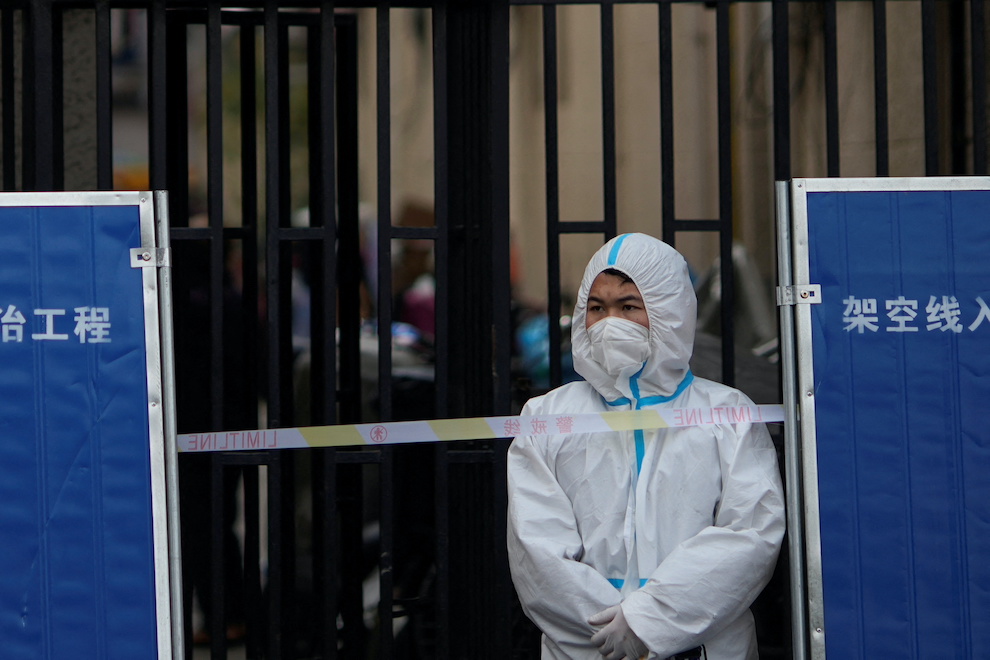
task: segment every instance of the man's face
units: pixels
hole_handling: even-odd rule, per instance
[[[592,283],[588,298],[586,316],[586,329],[608,316],[613,316],[629,320],[648,328],[650,327],[648,316],[643,300],[638,288],[633,282],[609,273],[601,272]]]

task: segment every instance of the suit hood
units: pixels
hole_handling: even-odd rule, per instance
[[[644,234],[622,234],[609,241],[592,256],[586,268],[577,297],[572,324],[572,352],[575,370],[609,402],[625,398],[636,400],[659,397],[661,401],[672,398],[691,381],[689,365],[693,350],[697,315],[697,302],[685,259],[672,247],[660,240]],[[587,302],[591,287],[597,276],[606,269],[618,270],[632,279],[642,296],[650,324],[649,331],[650,353],[642,369],[633,377],[617,378],[608,374],[603,366],[593,358],[586,323]]]

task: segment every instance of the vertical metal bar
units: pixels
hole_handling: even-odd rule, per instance
[[[675,203],[673,118],[672,27],[671,3],[661,2],[658,6],[659,55],[660,155],[660,183],[661,231],[663,240],[672,246],[675,241]]]
[[[615,113],[614,82],[615,73],[614,58],[614,15],[612,5],[602,3],[601,8],[600,28],[601,36],[601,70],[603,161],[603,207],[606,241],[615,236],[617,231],[616,204]]]
[[[15,90],[14,43],[14,8],[6,5],[0,9],[0,68],[0,93],[5,102],[0,105],[0,115],[2,115],[2,142],[3,146],[2,161],[3,179],[1,188],[5,191],[14,191],[16,187],[16,150],[15,146],[16,116]]]
[[[268,298],[276,304],[279,342],[274,348],[279,366],[277,378],[271,378],[271,386],[279,390],[279,426],[292,426],[294,411],[292,376],[292,298],[291,291],[292,269],[292,252],[295,248],[294,239],[282,236],[282,229],[291,225],[292,194],[291,177],[292,98],[290,94],[289,31],[290,23],[289,14],[280,14],[277,24],[277,46],[275,56],[275,65],[278,71],[275,85],[278,109],[275,129],[278,133],[278,151],[273,154],[266,153],[266,159],[274,159],[275,178],[278,189],[278,199],[274,217],[268,217],[268,226],[274,230],[269,245],[275,256],[274,262],[270,256],[268,262],[269,273],[275,272],[275,279],[271,287],[278,290],[274,298]],[[286,526],[295,518],[287,511],[284,519]],[[287,566],[292,557],[287,551],[284,555]],[[287,469],[293,464],[289,461],[283,461],[282,465]],[[294,623],[294,619],[290,617],[282,622]],[[285,489],[287,495],[295,491]]]
[[[313,8],[315,21],[305,22],[306,64],[308,155],[308,222],[314,240],[299,246],[306,252],[305,275],[308,279],[310,312],[307,347],[302,349],[293,340],[293,356],[301,350],[309,353],[309,385],[296,407],[305,419],[297,417],[294,424],[327,424],[328,390],[336,391],[336,387],[328,387],[328,381],[336,382],[336,361],[331,365],[332,371],[327,371],[327,352],[334,352],[336,340],[326,341],[327,331],[336,320],[336,314],[331,315],[329,307],[337,307],[332,297],[336,287],[337,230],[335,208],[327,209],[328,194],[335,193],[333,170],[327,170],[326,153],[326,133],[333,130],[333,110],[324,110],[326,87],[334,84],[334,70],[324,73],[323,51],[334,47],[335,38],[332,33],[326,40],[322,40],[324,16],[322,2]],[[312,453],[311,469],[318,465],[318,451]],[[318,606],[311,614],[321,617]]]
[[[839,118],[837,46],[837,31],[836,0],[825,0],[824,7],[824,58],[827,160],[827,172],[829,177],[836,177],[840,175]]]
[[[808,305],[794,305],[790,313],[794,320],[794,347],[792,364],[796,386],[794,410],[790,412],[791,429],[799,434],[801,467],[800,474],[801,511],[804,521],[802,541],[804,545],[805,602],[808,608],[808,619],[804,622],[810,658],[824,660],[826,656],[827,631],[825,626],[824,611],[820,514],[818,482],[817,448],[813,353],[811,342],[811,312]],[[791,269],[794,284],[808,283],[809,271],[807,191],[802,181],[789,184],[790,231]]]
[[[268,648],[266,657],[277,660],[288,655],[283,653],[285,642],[282,624],[284,618],[283,609],[290,600],[286,595],[285,573],[282,569],[283,559],[283,547],[279,540],[284,525],[282,501],[285,495],[283,487],[284,481],[281,477],[282,463],[286,458],[285,452],[271,452],[267,475],[269,530],[269,555],[268,596],[266,605],[268,614]]]
[[[279,291],[279,229],[282,201],[279,156],[282,151],[282,131],[281,120],[279,51],[280,47],[280,29],[277,0],[266,0],[264,8],[264,78],[265,132],[266,249],[267,326],[269,334],[268,341],[268,381],[267,388],[269,427],[276,428],[281,425],[282,412],[280,355],[282,345]]]
[[[448,194],[450,183],[448,121],[448,64],[447,3],[436,3],[433,9],[434,157],[435,167],[434,191],[437,238],[435,243],[436,305],[436,346],[447,346],[450,340],[450,273],[449,262],[451,229]],[[450,509],[449,504],[450,482],[449,476],[450,464],[447,443],[437,443],[434,452],[434,479],[435,561],[436,571],[434,587],[435,644],[434,653],[437,660],[447,660],[451,657],[449,633],[451,624],[450,579]],[[441,350],[436,355],[434,376],[436,413],[439,418],[447,418],[449,402],[450,361],[448,352]]]
[[[984,0],[971,0],[970,6],[971,12],[971,64],[973,131],[973,172],[979,176],[988,174],[987,157],[987,94],[986,39],[985,35],[986,21]]]
[[[558,387],[562,382],[560,310],[561,305],[560,258],[559,148],[558,137],[558,103],[557,6],[553,4],[543,6],[543,63],[545,146],[547,274],[548,298],[547,316],[549,345],[549,387]]]
[[[449,308],[450,276],[449,261],[450,237],[449,200],[447,194],[450,183],[448,124],[448,65],[446,53],[448,44],[447,29],[447,4],[437,2],[433,9],[433,30],[434,160],[435,165],[434,180],[435,217],[437,231],[435,246],[436,304],[436,327],[435,340],[437,346],[447,346],[451,335],[449,327]],[[449,357],[446,351],[437,351],[434,376],[435,390],[435,408],[438,418],[448,417]]]
[[[379,562],[379,575],[380,585],[378,614],[379,618],[379,652],[381,658],[392,658],[394,645],[393,616],[394,565],[395,549],[395,471],[394,467],[396,447],[382,447],[379,476],[380,545]]]
[[[257,315],[258,285],[258,188],[257,165],[258,155],[256,93],[257,56],[255,26],[249,21],[239,27],[240,126],[241,178],[240,182],[243,267],[242,313],[245,319],[255,319]],[[261,558],[261,532],[259,467],[255,465],[243,468],[244,566],[244,612],[247,634],[245,641],[245,653],[248,658],[262,657],[265,619],[262,615]],[[259,334],[255,322],[244,323],[245,347],[257,355]],[[256,405],[258,390],[256,370],[247,370],[248,385],[245,389],[245,405]]]
[[[886,4],[886,0],[873,0],[874,63],[875,124],[876,164],[876,176],[889,176],[889,122],[888,115],[889,109],[888,92]]]
[[[294,408],[292,378],[292,301],[291,290],[293,241],[282,239],[281,228],[291,222],[291,112],[289,46],[291,17],[283,14],[278,21],[278,42],[277,55],[278,79],[277,90],[279,109],[278,117],[279,149],[276,155],[279,187],[279,198],[275,248],[278,258],[274,267],[277,273],[278,303],[281,341],[278,348],[279,378],[271,384],[281,390],[281,425],[291,426],[294,422]],[[280,546],[280,575],[284,603],[295,602],[295,587],[294,521],[295,517],[294,460],[291,455],[279,458],[275,475],[281,484],[281,495],[275,503],[281,510],[281,523],[278,529],[272,531],[272,537]],[[297,629],[296,618],[289,607],[283,606],[278,615],[281,639],[280,653],[287,659],[293,656]]]
[[[162,190],[170,188],[167,174],[169,146],[167,136],[167,96],[166,91],[167,61],[166,57],[167,17],[165,9],[165,0],[152,0],[148,13],[148,60],[149,154],[149,178],[151,190]],[[184,112],[184,104],[177,107]]]
[[[278,499],[274,500],[274,506],[280,509],[280,518],[279,525],[271,527],[270,537],[277,539],[278,550],[275,554],[279,562],[279,570],[271,570],[272,580],[280,580],[281,584],[283,606],[280,610],[276,610],[273,618],[278,620],[280,643],[279,653],[285,658],[293,658],[295,654],[296,642],[298,634],[297,615],[291,604],[298,602],[298,595],[296,582],[295,535],[295,514],[296,510],[295,495],[295,460],[292,454],[278,455],[278,460],[273,462],[274,474],[281,487]]]
[[[338,235],[336,169],[335,111],[336,103],[336,41],[334,19],[334,8],[332,0],[325,0],[321,3],[318,30],[310,30],[310,42],[315,44],[311,74],[310,97],[313,108],[311,115],[311,169],[315,170],[312,179],[314,185],[311,191],[312,223],[320,228],[322,275],[314,285],[314,293],[320,293],[319,314],[312,315],[318,326],[313,329],[311,346],[314,364],[320,365],[321,376],[312,380],[320,387],[313,390],[313,413],[321,423],[336,417],[336,351],[332,350],[334,331],[337,321],[336,304],[338,263],[337,256]],[[355,230],[353,246],[358,251],[360,238]]]
[[[227,647],[225,633],[225,577],[226,573],[224,565],[224,483],[226,476],[221,455],[211,455],[209,477],[210,511],[209,546],[210,583],[209,588],[211,595],[210,619],[208,623],[211,657],[218,660],[225,660],[227,656]]]
[[[210,252],[209,287],[211,304],[210,311],[210,335],[211,423],[215,429],[224,429],[224,290],[223,189],[223,147],[222,124],[223,111],[222,88],[221,18],[219,0],[211,0],[207,7],[206,42],[207,130],[207,207],[210,242]]]
[[[150,173],[153,181],[162,186],[156,190],[168,189],[172,227],[188,225],[188,189],[187,116],[186,111],[166,113],[149,100],[149,144],[167,158],[166,163]],[[187,66],[185,14],[181,13],[168,14],[148,11],[149,57],[149,77],[163,76],[162,87],[156,91],[154,79],[149,82],[149,89],[164,99],[164,89],[169,91],[168,97],[180,108],[187,107],[187,90],[185,74]],[[178,268],[173,273],[176,286],[177,303],[174,307],[177,363],[177,396],[181,398],[185,379],[182,355],[186,347],[195,314],[188,304],[190,290],[199,283],[192,281],[198,276],[188,268]],[[181,542],[187,554],[181,573],[184,586],[182,632],[187,641],[186,658],[192,658],[193,616],[193,593],[196,588],[193,567],[195,561],[210,561],[208,556],[198,559],[188,556],[207,546],[201,532],[191,533],[188,525],[184,525],[187,534]],[[204,472],[208,457],[186,458],[179,462],[179,483],[183,493],[180,498],[180,506],[187,511],[189,492],[206,492],[206,483],[190,491],[188,485],[188,479],[198,480]],[[182,401],[177,403],[177,431],[183,431],[188,423]],[[172,20],[178,23],[178,29],[168,29],[150,22]],[[165,131],[180,137],[166,150]],[[164,64],[166,60],[172,63],[167,70]]]
[[[152,181],[169,191],[173,226],[187,226],[191,214],[189,206],[188,113],[184,111],[165,112],[160,108],[151,106],[149,110],[149,122],[152,129],[150,140],[165,158],[165,163],[151,172]],[[149,20],[169,21],[168,31],[149,26],[149,33],[153,30],[160,32],[164,41],[160,46],[155,44],[154,49],[162,49],[161,61],[155,64],[156,75],[163,76],[161,98],[166,98],[177,108],[187,109],[188,99],[187,70],[188,66],[187,39],[187,29],[189,18],[188,12],[163,12],[160,17],[149,12]],[[191,270],[177,271],[177,281],[181,283],[181,294],[193,284]],[[181,317],[185,310],[179,305],[176,310],[177,317]],[[155,81],[151,81],[151,88],[154,92]],[[152,153],[152,161],[159,157]],[[165,136],[172,136],[170,143]],[[179,326],[181,334],[182,326],[180,321]]]
[[[339,321],[340,337],[339,380],[342,391],[338,394],[341,423],[354,423],[360,420],[361,401],[360,324],[356,311],[359,306],[359,272],[364,272],[365,267],[356,251],[359,240],[358,141],[358,50],[356,21],[353,16],[340,15],[337,19],[337,62],[336,66],[337,102],[337,158],[344,166],[335,171],[340,180],[337,185],[340,229],[338,238],[342,246],[353,245],[353,249],[349,248],[339,250],[336,288],[341,308],[355,310],[355,319],[342,314]]]
[[[338,518],[337,499],[336,494],[337,488],[336,451],[332,447],[316,452],[315,466],[319,468],[313,472],[314,523],[313,538],[314,589],[316,598],[316,606],[313,621],[313,652],[317,657],[334,658],[338,648],[337,615],[336,603],[339,596],[337,572],[341,556],[334,532]]]
[[[492,408],[495,413],[509,414],[511,409],[511,355],[512,341],[511,308],[509,192],[509,71],[510,15],[509,0],[491,2],[488,21],[491,31],[490,73],[491,125],[491,168],[492,260],[491,264],[493,312],[490,316],[493,334],[493,363],[495,379]],[[493,657],[506,658],[512,656],[511,609],[513,590],[508,569],[508,553],[504,542],[493,543],[491,564],[494,577],[492,611]],[[490,519],[494,529],[493,537],[500,540],[506,527],[506,453],[509,442],[496,442],[490,473],[493,482],[494,497],[487,505],[490,509]],[[612,171],[612,219],[614,232],[614,113],[612,109],[610,140],[612,155],[610,167]],[[607,60],[613,61],[610,36]],[[609,96],[614,100],[610,82]],[[607,30],[611,36],[611,19]],[[611,18],[611,7],[606,14]]]
[[[722,378],[724,383],[731,386],[735,384],[735,335],[734,322],[735,300],[735,266],[732,258],[734,237],[733,228],[732,185],[731,82],[729,1],[720,0],[716,6],[718,115],[719,183],[719,227],[721,302],[720,309]]]
[[[281,271],[279,233],[282,186],[279,160],[282,153],[282,109],[280,96],[281,76],[280,58],[281,40],[277,0],[265,0],[263,36],[264,41],[265,171],[266,209],[266,277],[268,348],[268,367],[266,391],[268,398],[268,427],[277,428],[283,424],[281,362],[282,329],[279,276]],[[283,564],[282,530],[284,525],[281,502],[284,496],[281,477],[282,457],[274,452],[268,475],[269,501],[269,542],[270,572],[267,604],[269,613],[268,654],[270,658],[280,658],[285,641],[282,627],[286,588]]]
[[[170,606],[172,647],[172,660],[181,660],[184,656],[185,642],[183,620],[181,537],[179,511],[178,466],[176,443],[176,417],[175,396],[168,396],[163,399],[163,416],[165,427],[165,460],[167,515],[170,532],[168,536],[169,556],[169,584],[172,595]],[[159,269],[159,319],[163,346],[167,347],[162,356],[162,381],[165,392],[175,392],[174,345],[174,333],[172,307],[172,275],[170,265]],[[168,194],[163,191],[155,191],[154,196],[156,227],[156,240],[159,248],[170,251],[170,241],[168,221]]]
[[[782,305],[779,309],[782,376],[782,389],[786,420],[785,427],[785,448],[784,453],[787,502],[787,527],[789,567],[792,652],[792,660],[806,660],[808,651],[807,628],[808,622],[803,543],[804,536],[801,497],[801,461],[796,400],[797,394],[796,374],[792,365],[796,365],[794,320],[792,308]],[[791,228],[789,186],[786,181],[775,182],[777,230],[778,282],[781,287],[790,286],[793,282],[791,263]]]
[[[253,356],[262,353],[259,349],[260,334],[257,323],[253,322],[258,313],[258,257],[259,209],[257,165],[258,161],[257,116],[257,64],[256,31],[252,21],[241,26],[239,35],[240,121],[241,178],[240,182],[243,265],[244,269],[242,298],[244,318],[252,321],[244,324],[245,339],[244,344]],[[259,396],[258,373],[253,369],[248,371],[248,384],[245,388],[245,403],[256,408]]]
[[[386,420],[391,419],[392,411],[392,394],[391,381],[392,362],[391,347],[392,297],[391,240],[392,233],[391,202],[391,137],[390,114],[391,110],[390,89],[390,2],[384,1],[378,4],[376,16],[377,66],[377,154],[378,272],[377,276],[378,296],[377,310],[378,314],[379,351],[378,385],[381,417]]]
[[[26,191],[54,190],[55,183],[52,165],[55,161],[55,128],[53,110],[55,101],[54,94],[53,27],[52,0],[38,0],[29,4],[24,11],[25,25],[23,40],[23,99],[24,107],[22,123],[23,137],[22,164],[24,169],[23,186]]]
[[[315,377],[311,408],[315,417],[311,422],[336,422],[336,384],[337,364],[334,338],[337,321],[337,249],[335,108],[336,104],[336,54],[337,44],[333,2],[325,0],[320,4],[318,29],[309,31],[308,42],[314,57],[310,69],[312,114],[311,119],[311,166],[316,170],[312,178],[315,185],[311,192],[313,209],[312,224],[321,227],[321,276],[313,290],[321,294],[319,312],[313,319],[320,321],[312,336],[312,364],[320,365],[321,377]],[[338,645],[336,604],[338,597],[336,572],[340,556],[336,540],[336,451],[329,449],[315,452],[313,479],[314,485],[313,571],[317,600],[313,621],[314,651],[326,658],[334,657]]]
[[[492,309],[493,274],[477,265],[487,261],[491,254],[495,205],[496,178],[504,175],[493,170],[499,166],[494,145],[493,103],[491,98],[493,69],[491,41],[494,27],[491,7],[483,3],[452,3],[448,12],[450,43],[448,52],[450,71],[450,155],[451,159],[450,212],[456,225],[451,233],[454,240],[450,255],[451,267],[456,274],[451,279],[451,307],[457,316],[455,323],[466,330],[463,341],[451,344],[451,368],[463,374],[463,387],[451,391],[452,414],[464,416],[483,414],[490,409],[495,398],[494,388],[501,387],[492,370],[499,368],[495,360],[496,338],[492,336]]]
[[[502,286],[490,267],[493,250],[507,256],[507,159],[505,98],[494,100],[492,95],[507,89],[507,56],[508,1],[488,3],[452,3],[448,4],[449,148],[451,183],[448,191],[452,221],[458,224],[451,230],[451,308],[456,317],[450,321],[463,329],[463,341],[451,342],[451,368],[461,371],[463,387],[450,391],[452,414],[466,416],[484,414],[503,402],[505,389],[500,358],[501,324],[493,318],[503,298]],[[505,625],[508,609],[504,584],[495,576],[505,568],[494,565],[493,544],[477,533],[479,519],[490,519],[492,492],[490,482],[493,448],[476,455],[480,463],[470,470],[450,470],[451,518],[455,531],[451,535],[450,569],[455,589],[452,600],[463,614],[463,625],[450,628],[451,648],[458,648],[458,655],[506,657],[502,649],[511,640]],[[477,588],[479,581],[489,577],[490,590]],[[480,564],[466,561],[466,557],[485,558]],[[501,242],[503,246],[492,246],[493,239]]]
[[[789,34],[788,23],[789,13],[787,0],[773,0],[772,11],[773,75],[774,168],[775,180],[780,181],[789,179],[791,175],[790,113]]]
[[[95,8],[96,36],[96,110],[97,186],[98,190],[113,190],[113,141],[112,124],[113,104],[112,100],[111,39],[111,14],[108,0],[97,0]]]
[[[493,480],[493,495],[491,503],[491,521],[490,538],[498,540],[494,544],[492,565],[494,576],[496,593],[495,614],[493,625],[496,643],[492,657],[497,658],[513,657],[511,608],[513,603],[514,589],[508,568],[509,562],[507,547],[503,540],[507,522],[507,483],[505,477],[507,470],[507,452],[511,440],[497,440],[495,446],[490,473]]]
[[[257,466],[245,467],[243,474],[244,522],[244,551],[245,613],[247,632],[245,653],[247,658],[259,658],[263,656],[263,652],[260,633],[262,629],[264,619],[262,615],[261,563],[260,552],[261,537],[260,530],[260,505],[259,470]]]
[[[940,170],[939,161],[940,146],[938,116],[937,50],[937,33],[935,0],[922,0],[921,5],[923,81],[925,140],[925,168],[927,177],[938,175]]]
[[[490,59],[491,139],[491,198],[492,228],[491,243],[492,303],[494,312],[491,317],[492,324],[494,385],[492,409],[496,413],[509,414],[511,407],[511,351],[512,350],[510,256],[509,179],[509,0],[499,0],[491,4],[489,20],[492,35]],[[609,92],[612,120],[605,123],[609,127],[606,154],[612,153],[606,163],[606,179],[612,182],[606,185],[606,199],[611,198],[611,211],[613,231],[615,218],[615,178],[614,98],[609,83]],[[607,60],[612,63],[611,41]],[[611,20],[607,34],[611,35]],[[611,7],[607,13],[611,18]]]
[[[277,93],[279,109],[277,129],[279,133],[279,151],[276,155],[277,173],[279,189],[278,222],[276,223],[279,228],[291,226],[291,213],[292,205],[290,179],[292,173],[290,160],[292,128],[292,110],[293,100],[290,96],[290,67],[289,58],[290,34],[290,23],[287,15],[281,13],[278,23],[278,43],[276,59],[278,68]],[[282,330],[286,345],[291,345],[291,322],[286,322]],[[291,407],[285,400],[284,390],[282,416],[291,416]],[[290,252],[292,247],[292,240],[283,240],[283,254]],[[282,291],[283,301],[287,301],[288,287],[284,280]],[[288,274],[291,263],[284,264],[286,270],[282,275]]]
[[[356,20],[353,15],[339,15],[337,19],[337,122],[338,160],[342,165],[337,171],[341,248],[338,252],[337,290],[340,296],[341,309],[357,309],[357,284],[355,269],[347,260],[357,256],[352,248],[342,247],[357,241],[357,236],[348,239],[348,232],[358,232],[358,45]],[[363,549],[361,545],[363,499],[360,466],[338,467],[330,456],[325,461],[326,471],[335,470],[336,490],[328,492],[328,496],[337,500],[326,504],[337,515],[333,523],[339,527],[339,538],[333,529],[327,530],[340,563],[327,565],[329,576],[340,581],[337,601],[332,603],[342,620],[341,647],[347,657],[362,655],[366,640],[363,619],[361,573],[350,568],[363,563]],[[360,319],[340,314],[339,407],[341,424],[361,421]]]
[[[392,225],[391,210],[391,137],[390,114],[391,110],[390,87],[390,1],[378,2],[376,15],[377,71],[377,114],[378,184],[377,193],[378,227],[378,314],[379,352],[378,389],[382,420],[392,419],[392,390],[391,383],[392,361],[391,347],[392,299],[391,248]],[[391,657],[393,644],[392,630],[394,534],[394,510],[391,487],[393,482],[393,450],[384,448],[380,465],[381,497],[379,576],[380,580],[379,617],[380,625],[379,645],[382,657]]]
[[[451,542],[450,505],[450,477],[451,463],[447,447],[442,443],[438,443],[435,452],[435,528],[436,542],[435,549],[436,555],[435,602],[436,642],[434,651],[437,660],[447,660],[451,657],[450,642],[451,618],[451,600],[450,596],[451,584],[450,548]]]
[[[223,212],[222,165],[223,157],[222,120],[223,107],[222,102],[221,17],[219,0],[210,0],[206,8],[206,87],[207,179],[207,210],[209,229],[210,354],[210,407],[212,429],[225,429],[224,388],[225,322]],[[221,457],[214,455],[211,459],[211,538],[210,569],[212,598],[210,629],[212,656],[226,658],[226,610],[224,550],[226,519],[224,488],[225,479],[232,478],[225,472]]]

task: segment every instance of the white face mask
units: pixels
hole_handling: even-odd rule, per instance
[[[637,372],[650,355],[649,329],[635,322],[616,317],[607,317],[591,325],[587,330],[593,358],[610,375],[616,377],[629,377]]]

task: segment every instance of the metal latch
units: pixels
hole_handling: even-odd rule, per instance
[[[788,306],[798,304],[821,304],[821,286],[817,284],[808,284],[806,285],[800,285],[778,286],[776,290],[777,302],[777,306]]]
[[[166,267],[170,266],[170,251],[166,248],[146,248],[140,247],[130,249],[130,260],[132,268],[157,267]]]

